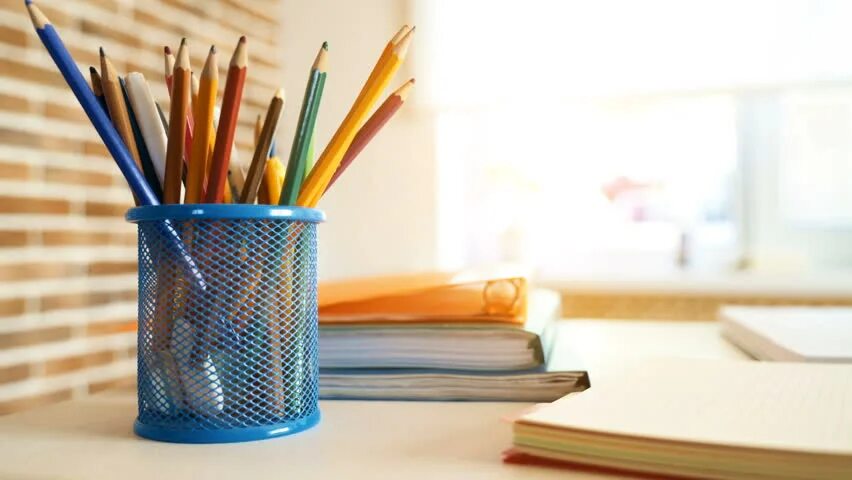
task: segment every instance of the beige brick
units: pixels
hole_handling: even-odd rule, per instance
[[[116,359],[115,351],[100,351],[91,353],[63,358],[49,360],[44,363],[44,372],[46,376],[56,375],[107,364]]]
[[[89,264],[87,270],[89,275],[111,275],[136,272],[137,266],[136,261],[121,262],[115,261],[109,262],[108,260],[103,262],[96,262]]]
[[[25,180],[33,178],[32,168],[29,164],[9,163],[2,162],[0,165],[0,178],[4,179]]]
[[[70,264],[51,262],[49,263],[20,263],[16,264],[0,265],[0,282],[11,282],[53,278],[57,278],[73,276],[79,269]]]
[[[0,384],[14,382],[24,380],[30,376],[30,367],[26,364],[19,364],[6,367],[0,368]]]
[[[112,294],[109,292],[99,292],[95,291],[86,293],[63,294],[51,295],[42,297],[40,301],[40,310],[44,312],[65,309],[90,307],[110,303]]]
[[[15,412],[47,405],[71,399],[72,393],[71,389],[61,390],[61,391],[38,395],[0,402],[0,415],[4,415]]]
[[[118,218],[122,218],[124,214],[132,205],[125,205],[112,203],[96,202],[86,202],[85,207],[85,215],[97,217],[104,216]]]
[[[57,199],[49,199],[0,195],[0,213],[23,213],[46,214],[66,214],[70,212],[70,206],[68,201]]]
[[[50,118],[83,122],[88,122],[88,118],[83,109],[77,106],[70,107],[53,103],[46,103],[44,111],[46,117]]]
[[[81,231],[75,230],[71,231],[63,230],[52,230],[42,232],[42,243],[48,246],[71,245],[91,245],[95,246],[102,245],[107,245],[111,243],[113,235],[105,232],[91,231]]]
[[[79,170],[69,169],[51,166],[46,166],[44,173],[46,181],[51,182],[64,183],[78,185],[103,186],[103,187],[110,186],[113,182],[114,175],[110,172],[96,172],[85,170]]]
[[[0,317],[7,316],[14,316],[18,315],[23,314],[26,309],[26,299],[22,298],[13,298],[9,299],[0,300]]]
[[[137,330],[137,322],[135,318],[133,319],[126,319],[109,322],[98,322],[87,325],[86,334],[88,336],[100,336],[121,333],[132,332]]]
[[[17,29],[4,26],[0,26],[0,43],[18,46],[26,46],[30,33],[29,31],[25,31],[22,29]]]
[[[0,334],[0,349],[32,345],[67,340],[71,338],[71,331],[70,327],[61,326],[63,327],[53,327],[37,329],[25,331],[6,333]]]
[[[0,105],[4,111],[11,111],[25,113],[29,113],[34,111],[34,108],[31,102],[27,99],[21,96],[11,95],[3,93],[0,93]]]
[[[28,241],[28,232],[19,230],[9,230],[5,231],[0,231],[0,247],[16,247],[26,245]]]

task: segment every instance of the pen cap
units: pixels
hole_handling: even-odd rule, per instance
[[[255,205],[149,205],[130,209],[125,218],[138,226],[138,416],[133,429],[138,435],[156,440],[187,443],[211,443],[249,441],[294,433],[314,426],[319,421],[318,398],[317,253],[316,226],[325,216],[317,209]],[[160,232],[166,222],[180,240],[179,246]],[[196,271],[188,272],[184,265],[186,256],[191,256]],[[204,279],[203,287],[195,280],[197,276]]]

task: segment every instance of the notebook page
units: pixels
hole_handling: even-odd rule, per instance
[[[827,364],[766,363],[745,361],[661,359],[642,362],[597,378],[590,390],[568,396],[521,418],[520,422],[563,428],[658,439],[749,447],[852,455],[852,366]]]

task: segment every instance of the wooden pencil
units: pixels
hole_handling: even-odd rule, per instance
[[[90,65],[89,70],[90,75],[92,92],[93,92],[98,102],[101,106],[104,112],[108,115],[108,107],[107,107],[103,92],[100,75],[95,67],[91,66]]]
[[[194,125],[191,105],[187,112],[186,122],[187,124],[185,135],[185,154],[183,159],[184,163],[182,177],[182,181],[185,183],[186,172],[188,171],[189,155],[192,148],[192,134]],[[175,59],[169,46],[164,46],[164,68],[165,66],[164,78],[170,97],[172,93],[172,88]]]
[[[371,80],[366,83],[362,89],[362,97],[354,103],[346,117],[317,161],[304,183],[297,200],[297,205],[307,207],[315,207],[319,201],[335,171],[339,166],[343,156],[372,108],[387,85],[400,66],[406,55],[414,32],[412,27],[393,47],[387,61],[377,63],[379,70]]]
[[[263,119],[261,114],[258,114],[255,121],[254,130],[254,146],[256,150],[259,140],[262,129],[263,123]]]
[[[173,75],[174,68],[175,62],[175,58],[169,46],[164,46],[164,78],[169,94],[171,94]]]
[[[137,167],[141,171],[143,171],[140,157],[133,134],[127,110],[117,74],[114,67],[102,48],[100,50],[101,72],[101,84],[111,120],[126,146]]]
[[[189,170],[187,176],[184,203],[188,204],[201,203],[206,181],[208,151],[211,145],[211,132],[213,131],[214,111],[218,86],[218,69],[215,45],[210,50],[202,72],[193,116],[195,124],[193,135],[192,151],[190,155]]]
[[[330,188],[368,144],[401,107],[404,103],[410,91],[413,87],[415,83],[415,79],[410,79],[398,89],[389,96],[367,121],[358,132],[350,145],[339,166],[326,187],[326,191]]]
[[[310,71],[308,80],[286,171],[285,180],[278,203],[282,205],[295,205],[305,174],[308,152],[310,145],[310,139],[314,130],[327,72],[327,56],[328,44],[324,42],[318,53]]]
[[[205,199],[205,203],[222,203],[225,195],[228,169],[233,146],[239,111],[247,69],[247,59],[246,36],[241,36],[230,62],[226,81],[221,110],[216,131],[215,143]]]
[[[285,178],[285,167],[280,158],[276,156],[271,156],[267,163],[262,182],[262,186],[265,191],[265,201],[260,201],[260,193],[258,196],[258,203],[265,203],[271,205],[279,205],[283,185]]]
[[[166,159],[166,173],[165,177],[163,202],[173,204],[180,203],[181,182],[185,152],[185,134],[187,127],[186,117],[189,108],[190,96],[190,67],[188,47],[184,38],[179,48],[173,73],[173,85],[171,97],[171,106],[169,118],[169,130]]]
[[[245,183],[241,191],[240,199],[240,203],[254,203],[256,199],[259,186],[266,164],[271,139],[277,127],[278,121],[284,105],[284,91],[282,87],[276,91],[270,103],[246,178]]]

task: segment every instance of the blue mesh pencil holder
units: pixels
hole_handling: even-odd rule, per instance
[[[125,219],[138,225],[138,416],[133,429],[139,436],[162,441],[189,443],[241,442],[290,434],[310,428],[319,421],[316,271],[316,227],[325,215],[316,209],[254,205],[163,205],[129,209]]]

